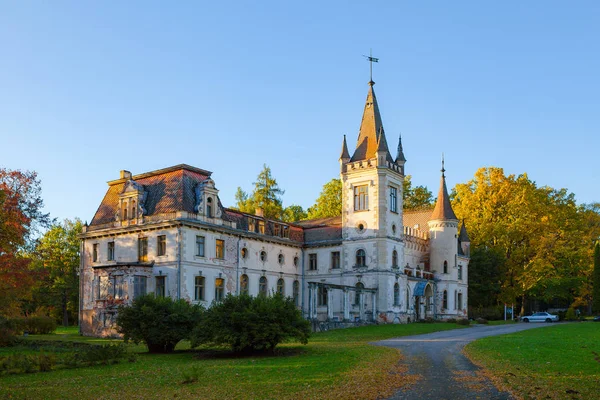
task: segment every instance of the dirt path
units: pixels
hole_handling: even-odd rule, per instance
[[[409,369],[408,373],[420,376],[420,380],[414,385],[398,392],[389,399],[419,400],[424,399],[512,399],[509,393],[501,392],[483,375],[478,367],[473,364],[462,354],[462,350],[467,343],[480,338],[511,333],[534,328],[556,326],[556,324],[522,324],[517,324],[492,326],[478,325],[465,329],[460,329],[415,336],[403,337],[381,341],[374,344],[400,349],[406,358],[405,362]]]

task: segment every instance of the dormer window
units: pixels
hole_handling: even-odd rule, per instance
[[[142,185],[131,179],[125,183],[123,190],[120,194],[119,205],[117,209],[116,218],[117,221],[125,221],[138,219],[143,217],[146,213],[144,206],[147,194]]]
[[[212,218],[213,216],[213,201],[211,197],[208,197],[207,200],[206,215],[207,217]]]
[[[130,217],[131,219],[135,219],[136,217],[136,201],[134,200],[132,200],[131,205],[131,213]]]
[[[125,204],[123,204],[122,217],[123,220],[127,220],[128,218],[128,212],[127,205]]]

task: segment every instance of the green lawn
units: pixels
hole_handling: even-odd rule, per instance
[[[486,369],[497,385],[516,393],[526,399],[585,399],[600,398],[600,323],[584,322],[529,330],[512,334],[481,339],[467,345],[465,352],[472,360]]]
[[[191,351],[187,343],[180,344],[173,355],[151,355],[141,346],[132,346],[131,351],[140,353],[137,362],[112,365],[60,370],[44,373],[5,376],[0,379],[0,398],[30,399],[35,398],[61,399],[74,398],[119,398],[136,399],[157,398],[280,399],[296,398],[309,399],[372,399],[393,394],[396,389],[415,381],[399,365],[400,353],[394,349],[371,346],[368,342],[395,337],[461,328],[457,325],[445,323],[369,326],[314,334],[307,346],[288,344],[281,346],[278,356],[234,357],[225,352],[212,350]],[[29,336],[33,340],[45,339],[105,343],[109,340],[79,337],[76,330],[69,328],[52,335]],[[187,374],[197,378],[196,382],[183,384]]]

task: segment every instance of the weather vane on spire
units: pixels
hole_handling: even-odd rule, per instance
[[[444,163],[445,165],[444,158],[444,153],[442,153],[442,166],[441,173],[442,171],[442,176],[445,176],[445,170]]]
[[[363,55],[363,57],[367,58],[367,59],[370,63],[370,83],[374,82],[373,81],[372,77],[372,73],[373,69],[372,70],[373,64],[374,62],[378,63],[379,61],[379,59],[372,56],[372,49],[370,49],[370,53],[369,56]]]

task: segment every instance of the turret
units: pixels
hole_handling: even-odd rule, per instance
[[[401,173],[404,175],[404,167],[406,160],[405,156],[404,156],[401,138],[401,135],[399,135],[399,138],[397,150],[397,155],[395,161],[395,162],[400,168]]]
[[[442,173],[439,192],[435,207],[431,217],[428,223],[430,232],[430,265],[433,272],[445,274],[451,274],[452,268],[457,266],[457,261],[458,249],[457,245],[458,229],[458,220],[451,206],[446,185],[444,163],[442,159]],[[446,279],[450,279],[450,275],[446,275]],[[445,275],[443,275],[439,278],[444,279]]]
[[[341,154],[339,160],[342,173],[343,171],[343,165],[349,162],[350,161],[350,157],[347,145],[346,139],[346,135],[344,135],[343,140],[343,142]]]
[[[466,257],[470,257],[470,239],[467,232],[465,224],[464,219],[463,219],[458,240],[459,244],[459,249],[460,255]]]

